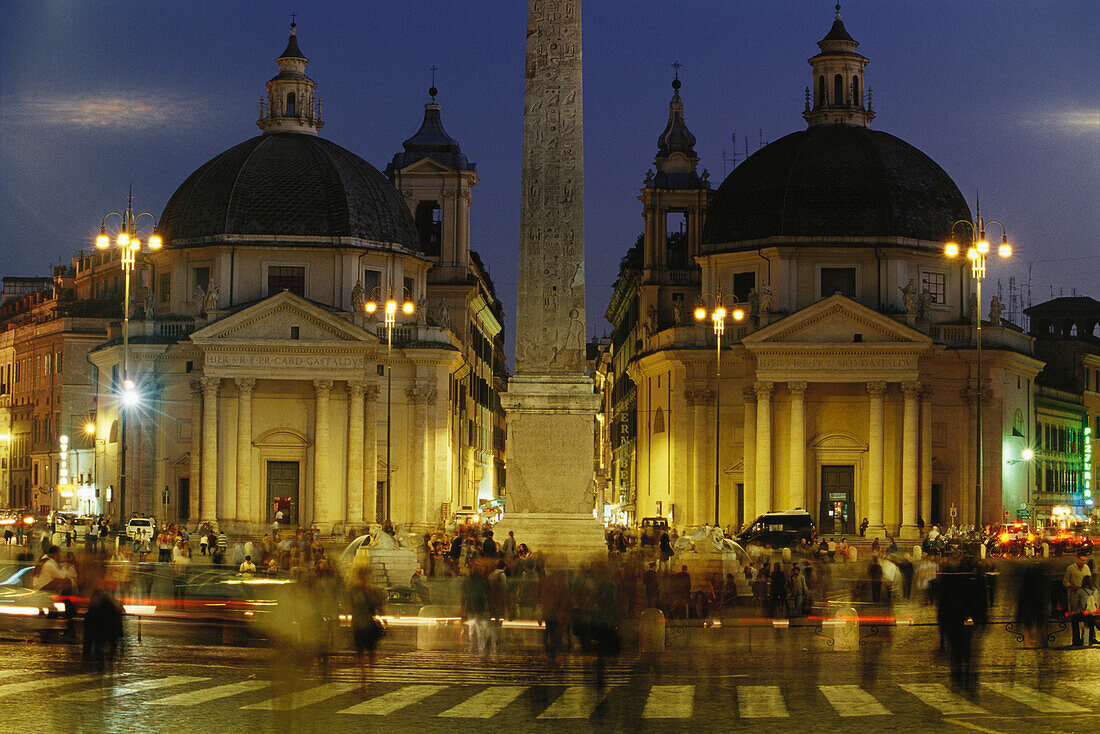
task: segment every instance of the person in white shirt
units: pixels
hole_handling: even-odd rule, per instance
[[[44,590],[66,594],[76,592],[77,577],[75,569],[70,566],[62,567],[59,562],[59,549],[58,545],[51,545],[47,552],[39,561],[35,570],[32,574],[32,587],[36,590]]]
[[[257,568],[253,562],[251,555],[246,555],[244,561],[239,565],[239,574],[250,576],[256,573]]]
[[[1091,570],[1087,563],[1087,555],[1078,552],[1074,562],[1067,567],[1063,577],[1063,586],[1067,589],[1068,599],[1068,608],[1071,617],[1072,635],[1072,645],[1077,646],[1083,646],[1084,642],[1081,630],[1081,619],[1083,611],[1079,602],[1078,590],[1082,588],[1084,579],[1091,576]]]

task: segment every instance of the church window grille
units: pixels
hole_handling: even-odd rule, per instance
[[[938,305],[944,305],[946,302],[946,280],[944,272],[930,271],[923,271],[921,274],[921,292],[927,289],[931,296],[932,303]]]
[[[834,90],[833,88],[834,105],[840,105],[844,103],[844,85],[843,78],[840,74],[836,74],[834,78]]]
[[[295,106],[295,94],[291,92],[287,94],[286,101],[286,116],[296,116]]]
[[[852,103],[857,106],[861,105],[862,101],[862,98],[859,79],[857,75],[853,75],[851,89],[852,87]]]
[[[826,89],[825,76],[820,76],[818,82],[817,103],[818,107],[826,103]]]
[[[820,291],[822,299],[838,293],[853,299],[856,297],[856,271],[854,267],[821,267],[820,272]]]
[[[381,272],[377,270],[365,269],[363,272],[362,283],[366,299],[368,300],[381,298],[380,288],[381,282]]]
[[[301,297],[305,297],[305,266],[275,266],[268,267],[268,295],[274,295],[285,290]]]
[[[426,255],[436,257],[440,256],[441,250],[442,216],[442,209],[437,201],[422,201],[417,204],[415,217],[418,234]]]
[[[170,301],[171,287],[171,273],[163,273],[159,275],[158,292],[158,303],[166,303]]]
[[[210,276],[210,268],[207,266],[201,266],[192,268],[192,279],[193,281],[192,288],[201,288],[205,291],[209,284]]]
[[[740,303],[749,303],[750,292],[755,289],[756,283],[756,272],[751,272],[737,273],[733,275],[732,291],[734,295]]]

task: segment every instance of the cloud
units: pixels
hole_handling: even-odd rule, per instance
[[[37,126],[51,126],[133,132],[170,127],[181,127],[208,116],[211,111],[208,103],[193,95],[166,95],[162,93],[128,92],[79,93],[24,99],[8,107],[7,119],[11,122]]]
[[[1024,125],[1052,127],[1067,133],[1089,133],[1100,132],[1100,109],[1074,109],[1052,112],[1047,112],[1025,117],[1020,120]]]

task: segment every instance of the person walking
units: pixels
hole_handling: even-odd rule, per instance
[[[799,567],[796,565],[792,568],[790,582],[790,596],[792,600],[793,616],[802,616],[804,613],[804,606],[808,593],[806,581],[804,577],[801,573]]]
[[[772,617],[786,616],[787,592],[787,579],[780,563],[776,562],[773,566],[771,577],[770,590],[770,597],[769,612]]]
[[[192,560],[190,547],[180,539],[172,549],[172,558],[171,562],[173,577],[173,585],[174,597],[178,600],[184,599],[186,595],[185,591],[189,576]]]
[[[1063,585],[1067,590],[1067,609],[1070,614],[1072,630],[1072,645],[1079,647],[1084,645],[1083,638],[1081,632],[1082,610],[1079,608],[1080,598],[1077,592],[1083,587],[1083,580],[1087,577],[1091,577],[1091,570],[1087,564],[1087,556],[1082,552],[1078,552],[1074,562],[1067,567],[1063,577]]]
[[[203,528],[200,532],[200,555],[205,556],[207,555],[209,544],[209,533]]]
[[[663,531],[660,536],[659,543],[659,548],[660,568],[666,571],[670,571],[670,561],[674,554],[669,534],[667,531]]]
[[[1095,616],[1098,611],[1098,592],[1094,585],[1092,576],[1084,576],[1081,583],[1081,587],[1077,591],[1077,604],[1080,614],[1089,634],[1089,646],[1098,644],[1095,627]]]
[[[660,604],[659,577],[656,569],[657,563],[651,562],[646,570],[643,574],[643,583],[646,599],[647,608],[659,608]]]
[[[214,554],[214,563],[217,565],[222,565],[225,561],[226,554],[228,549],[228,539],[224,531],[220,531],[217,536],[216,541],[216,546]]]
[[[368,670],[373,667],[378,643],[385,634],[385,629],[378,617],[383,612],[383,596],[371,583],[370,568],[361,565],[358,569],[357,582],[349,591],[349,601],[353,642],[360,671],[362,688],[366,690]]]
[[[503,544],[503,555],[506,562],[510,564],[516,559],[516,548],[517,548],[514,531],[509,531],[508,535]]]

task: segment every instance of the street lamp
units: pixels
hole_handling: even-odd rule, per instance
[[[385,514],[385,520],[390,520],[391,480],[392,372],[392,335],[396,322],[398,311],[407,316],[415,313],[415,304],[412,300],[412,295],[405,287],[401,288],[403,301],[399,302],[395,296],[392,288],[389,289],[384,300],[375,297],[381,295],[381,289],[377,286],[372,292],[364,307],[367,314],[374,316],[381,307],[384,314],[384,324],[386,332],[387,350],[386,370],[387,374],[386,453]]]
[[[117,235],[115,243],[120,252],[121,265],[124,275],[123,346],[122,388],[120,414],[119,496],[118,502],[120,523],[125,522],[126,480],[126,424],[127,408],[134,406],[140,398],[133,381],[129,376],[129,325],[130,303],[130,275],[134,268],[137,254],[142,250],[142,243],[138,235],[136,222],[143,217],[149,217],[153,222],[153,227],[147,241],[148,248],[153,251],[159,250],[162,245],[162,240],[158,232],[156,216],[148,212],[134,213],[132,204],[133,198],[131,189],[125,212],[110,212],[104,216],[96,243],[97,249],[106,250],[113,246],[106,230],[106,222],[113,215],[122,220],[122,229]]]
[[[952,225],[952,237],[959,224],[970,228],[971,242],[965,256],[970,260],[973,278],[976,282],[977,308],[975,316],[976,330],[977,419],[976,444],[976,506],[975,525],[978,529],[982,529],[983,491],[983,421],[982,410],[983,406],[982,381],[982,321],[981,317],[982,297],[982,280],[986,274],[986,258],[990,248],[986,233],[986,224],[996,224],[1002,228],[1002,240],[997,252],[998,256],[1002,258],[1012,257],[1012,249],[1008,242],[1004,225],[996,220],[984,221],[980,214],[980,203],[977,203],[975,221],[959,220]],[[945,245],[945,254],[952,259],[960,254],[960,245],[953,240]]]
[[[722,336],[725,330],[725,322],[728,317],[736,322],[742,321],[745,315],[743,309],[738,306],[738,299],[734,296],[728,310],[720,289],[716,296],[706,293],[702,294],[697,301],[694,310],[694,317],[700,323],[710,319],[716,336],[716,381],[715,404],[715,462],[714,485],[714,525],[719,527],[720,471],[720,376]],[[708,310],[708,301],[712,307]]]

